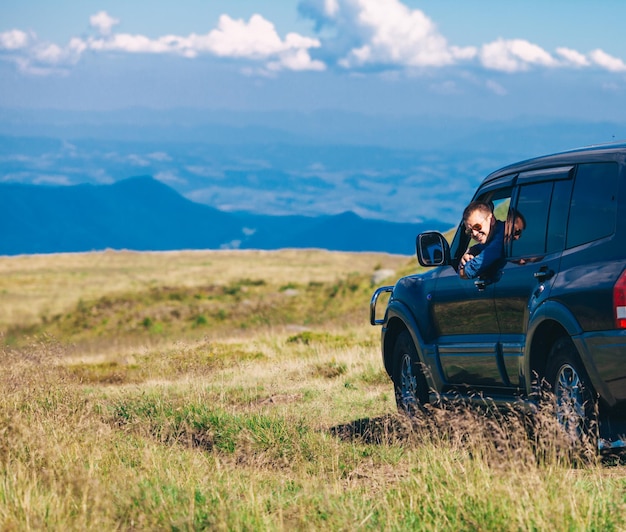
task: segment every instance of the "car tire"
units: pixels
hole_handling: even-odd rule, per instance
[[[393,383],[394,381],[396,403],[399,411],[411,416],[421,409],[424,404],[428,403],[428,386],[411,335],[406,330],[399,334],[394,346],[393,355],[394,366]]]
[[[579,444],[584,442],[597,440],[597,397],[586,371],[580,360],[578,353],[570,338],[564,337],[555,342],[551,349],[546,370],[546,380],[550,388],[552,403],[558,423],[572,444]]]

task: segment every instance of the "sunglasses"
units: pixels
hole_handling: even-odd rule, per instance
[[[477,223],[471,226],[467,227],[466,226],[465,232],[468,236],[472,236],[473,232],[481,232],[483,228],[483,223],[491,216],[490,214],[486,216],[483,219],[481,223]]]

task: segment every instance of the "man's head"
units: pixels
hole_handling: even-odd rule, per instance
[[[493,215],[492,207],[490,203],[475,201],[469,204],[464,211],[463,216],[463,222],[465,226],[466,233],[472,237],[477,242],[481,244],[485,244],[496,221]]]
[[[512,235],[514,240],[518,240],[520,237],[523,231],[526,227],[526,223],[524,218],[519,211],[515,217],[513,227],[513,231]]]
[[[507,227],[506,236],[507,240],[519,240],[523,232],[526,228],[526,222],[524,217],[522,213],[513,208],[510,208],[507,219]]]

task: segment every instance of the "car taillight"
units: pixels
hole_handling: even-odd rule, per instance
[[[626,329],[626,270],[624,270],[613,287],[613,298],[616,328],[621,329]]]

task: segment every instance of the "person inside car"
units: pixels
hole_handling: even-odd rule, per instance
[[[511,207],[507,219],[507,228],[505,240],[507,241],[512,240],[519,240],[523,232],[526,228],[526,221],[524,217],[521,212]]]
[[[465,209],[463,215],[463,221],[467,235],[472,237],[477,243],[470,247],[461,258],[459,265],[459,275],[466,279],[474,279],[480,277],[490,277],[495,273],[495,269],[499,266],[504,255],[504,243],[505,223],[496,219],[493,212],[493,207],[491,203],[479,201],[473,201]]]

